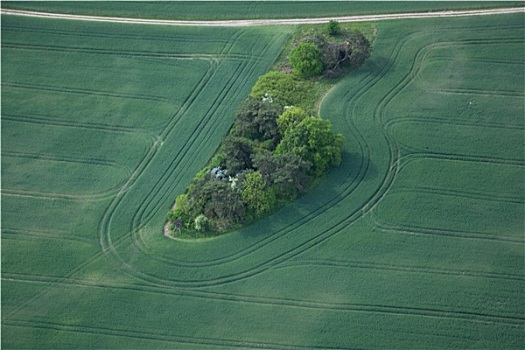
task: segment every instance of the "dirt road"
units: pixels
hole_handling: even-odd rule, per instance
[[[0,10],[0,14],[5,14],[34,17],[90,21],[141,24],[163,25],[184,26],[216,26],[239,27],[269,25],[286,25],[326,23],[330,20],[336,20],[340,22],[358,22],[400,19],[453,17],[521,13],[525,12],[525,7],[508,8],[481,10],[448,11],[430,12],[371,15],[346,16],[336,17],[312,18],[288,19],[267,19],[245,20],[192,21],[180,20],[163,20],[132,18],[109,17],[95,16],[75,15],[4,9]]]

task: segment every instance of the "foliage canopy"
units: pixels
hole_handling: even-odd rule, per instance
[[[341,155],[343,143],[343,135],[332,133],[332,126],[330,122],[316,117],[307,117],[298,124],[290,129],[284,136],[276,151],[277,154],[282,154],[291,153],[313,164],[313,169],[316,176],[320,176],[331,166],[339,165],[341,161]]]
[[[290,58],[290,62],[294,70],[294,74],[301,78],[305,79],[320,75],[323,70],[323,64],[321,58],[321,52],[315,45],[305,42],[300,44],[294,49],[292,51]]]

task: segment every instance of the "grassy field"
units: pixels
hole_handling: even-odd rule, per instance
[[[123,17],[163,19],[200,20],[249,19],[316,17],[354,15],[409,12],[417,12],[498,7],[523,6],[523,2],[515,1],[415,1],[280,1],[235,1],[231,2],[207,1],[166,1],[162,2],[144,1],[123,2],[103,1],[41,1],[37,2],[27,1],[22,2],[2,1],[2,7],[7,8],[60,13]]]
[[[236,107],[248,94],[257,77],[269,69],[293,28],[216,29],[122,25],[22,18],[2,15],[2,348],[184,348],[199,349],[264,348],[275,349],[346,348],[427,348],[518,349],[524,345],[525,299],[524,234],[525,162],[523,151],[524,79],[524,15],[515,15],[380,22],[372,56],[366,64],[336,85],[322,101],[321,114],[346,136],[343,164],[329,173],[313,191],[277,213],[238,232],[203,241],[179,242],[163,237],[162,226],[170,204],[208,160],[231,125]]]

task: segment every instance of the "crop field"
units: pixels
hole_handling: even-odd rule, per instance
[[[60,13],[105,16],[139,18],[193,20],[257,19],[282,18],[300,18],[372,14],[437,11],[449,10],[522,6],[523,2],[513,1],[390,1],[309,1],[197,1],[165,1],[161,2],[143,1],[106,1],[102,2],[84,1],[2,1],[3,8]]]
[[[232,124],[236,107],[246,98],[256,79],[270,68],[291,35],[292,27],[214,28],[145,26],[2,16],[2,347],[7,349],[136,348],[230,349],[235,348],[292,349],[430,348],[517,349],[525,345],[524,184],[525,172],[524,139],[525,23],[523,14],[447,19],[380,21],[371,59],[332,88],[321,104],[320,113],[345,135],[344,163],[331,171],[313,191],[273,215],[237,232],[210,239],[189,241],[170,240],[161,234],[165,216],[174,200],[209,159]]]

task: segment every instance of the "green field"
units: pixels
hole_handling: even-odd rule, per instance
[[[163,19],[196,20],[252,19],[316,17],[390,13],[433,11],[523,6],[523,2],[514,1],[226,1],[91,1],[25,1],[21,2],[3,1],[1,7],[6,8],[47,12],[120,17]]]
[[[296,202],[243,230],[208,240],[184,242],[164,238],[161,227],[174,198],[186,188],[196,172],[204,166],[230,128],[237,106],[246,98],[257,77],[267,72],[294,30],[288,27],[220,28],[165,27],[82,22],[2,16],[2,347],[7,349],[140,348],[229,349],[233,348],[306,349],[436,348],[519,349],[525,344],[524,187],[524,14],[447,19],[408,20],[380,22],[372,56],[363,66],[339,82],[321,102],[321,115],[346,137],[343,164],[332,170],[316,188]]]

